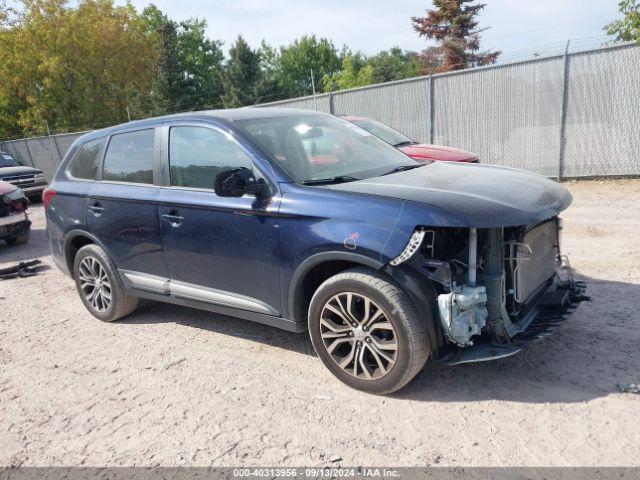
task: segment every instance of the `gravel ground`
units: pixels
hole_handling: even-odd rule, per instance
[[[290,465],[499,466],[640,466],[639,395],[617,392],[616,383],[640,383],[640,249],[638,242],[640,234],[640,180],[567,182],[574,195],[574,204],[565,214],[564,248],[581,278],[587,281],[593,302],[582,305],[560,333],[514,357],[486,364],[446,367],[430,364],[403,392],[384,398],[353,391],[333,378],[316,357],[306,336],[186,308],[146,302],[131,318],[112,324],[100,323],[84,310],[72,282],[54,267],[49,256],[42,206],[32,207],[33,236],[28,246],[0,247],[0,266],[36,256],[52,267],[36,277],[0,282],[0,466],[20,466]]]

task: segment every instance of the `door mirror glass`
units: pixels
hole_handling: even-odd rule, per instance
[[[215,193],[221,197],[241,197],[246,194],[261,197],[266,193],[266,184],[262,178],[256,179],[253,173],[250,169],[243,167],[226,170],[216,175],[214,186]]]

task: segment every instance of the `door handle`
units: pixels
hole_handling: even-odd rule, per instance
[[[105,210],[101,205],[99,202],[95,202],[88,207],[89,211],[95,215],[97,217],[103,214]]]
[[[177,227],[181,226],[185,219],[181,216],[177,210],[172,210],[167,213],[161,215],[161,218],[169,223],[173,227]]]

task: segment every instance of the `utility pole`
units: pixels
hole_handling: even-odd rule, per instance
[[[312,90],[314,102],[314,106],[317,110],[316,93],[315,88],[315,84],[313,70],[312,68],[310,69],[311,79]]]
[[[128,122],[132,122],[131,121],[130,113],[128,105],[127,104],[126,108],[128,120]]]

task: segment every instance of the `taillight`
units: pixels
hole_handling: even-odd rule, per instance
[[[48,205],[55,196],[56,195],[56,191],[51,188],[45,188],[42,193],[42,202],[45,207],[49,206]]]

